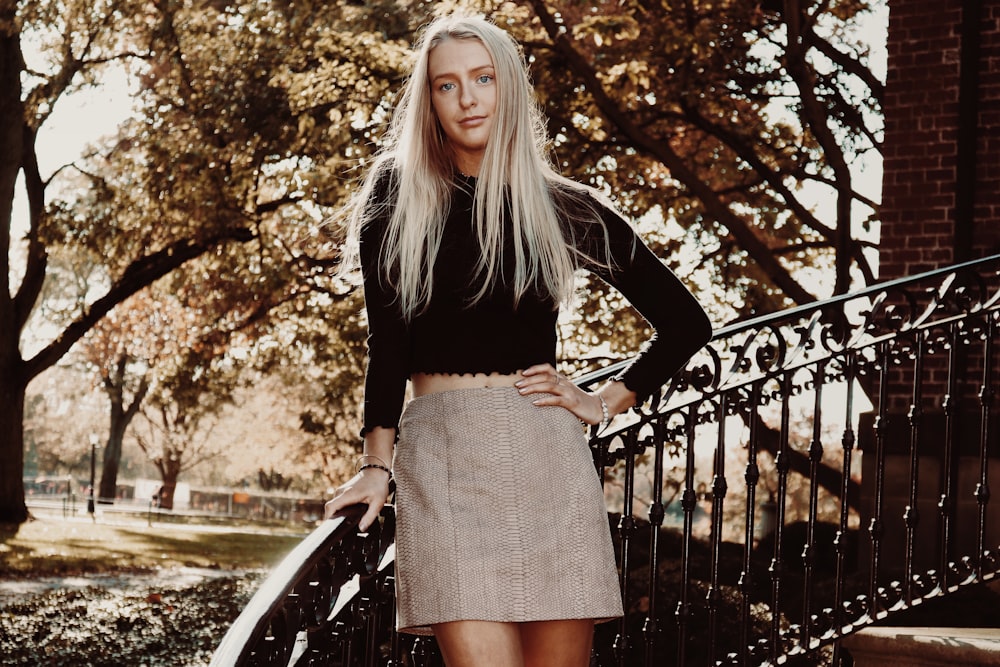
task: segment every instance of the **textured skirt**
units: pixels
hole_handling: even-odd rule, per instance
[[[512,387],[453,390],[419,397],[408,403],[402,417],[394,461],[397,518],[396,555],[397,626],[402,633],[431,634],[431,624],[460,620],[515,622],[563,619],[608,620],[622,615],[622,605],[604,496],[581,423],[569,411],[558,407],[538,407]]]

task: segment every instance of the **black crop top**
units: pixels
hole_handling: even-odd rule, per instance
[[[390,213],[388,207],[361,231],[360,252],[369,329],[363,434],[378,426],[396,428],[401,414],[407,380],[412,373],[513,373],[539,363],[555,364],[558,306],[549,298],[529,291],[516,305],[502,281],[471,307],[467,302],[477,284],[474,272],[479,250],[472,222],[474,179],[459,179],[453,193],[433,276],[433,291],[430,303],[407,324],[401,314],[394,291],[386,286],[378,260]],[[564,228],[584,257],[581,265],[620,291],[654,328],[656,333],[632,363],[616,377],[637,394],[639,403],[664,383],[711,337],[710,323],[702,308],[675,275],[641,242],[625,219],[595,200],[590,205],[600,212],[610,241],[611,263],[604,259],[605,239],[599,225],[573,220],[564,221]],[[384,178],[374,197],[390,197]],[[509,277],[514,262],[510,259],[502,270]],[[585,258],[601,258],[596,263]]]

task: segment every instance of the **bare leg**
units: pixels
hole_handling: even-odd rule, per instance
[[[537,621],[519,624],[525,667],[588,667],[593,639],[594,623],[593,619],[574,619],[570,620]]]
[[[470,620],[436,624],[433,628],[436,640],[448,667],[524,667],[525,663],[522,657],[521,637],[517,624]]]

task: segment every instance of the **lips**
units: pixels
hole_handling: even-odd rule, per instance
[[[480,124],[486,120],[486,116],[474,116],[465,118],[459,120],[459,125],[466,127],[475,126]]]

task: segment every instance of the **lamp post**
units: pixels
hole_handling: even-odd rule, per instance
[[[97,438],[96,434],[91,434],[90,439],[91,448],[90,467],[90,481],[87,505],[87,511],[93,518],[95,513],[95,465]]]

